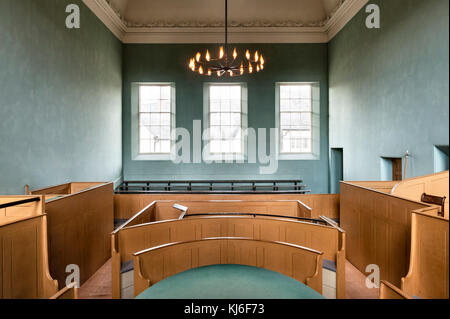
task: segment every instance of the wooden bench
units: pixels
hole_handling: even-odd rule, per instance
[[[449,299],[449,219],[434,216],[439,208],[431,208],[426,209],[412,212],[411,250],[410,257],[409,272],[402,280],[402,291],[411,296],[426,299]]]
[[[280,242],[231,237],[220,237],[218,238],[206,238],[201,240],[172,243],[144,250],[134,254],[135,278],[134,292],[136,296],[149,287],[168,277],[189,269],[210,265],[223,264],[237,264],[257,267],[279,272],[295,279],[305,284],[318,292],[322,294],[322,252],[299,246]]]
[[[52,276],[58,280],[60,289],[62,289],[67,275],[66,267],[71,264],[77,265],[80,269],[80,286],[88,279],[102,266],[107,262],[111,255],[110,235],[113,230],[114,213],[113,192],[113,183],[70,183],[31,192],[42,194],[47,198],[45,209],[48,218],[48,235],[50,272]],[[48,194],[56,194],[56,196],[48,198]]]
[[[335,285],[337,298],[345,298],[345,232],[336,227],[309,223],[280,218],[273,218],[238,216],[207,216],[203,217],[192,217],[179,220],[177,219],[124,227],[112,233],[112,261],[113,283],[113,298],[121,298],[121,268],[133,259],[133,254],[144,249],[174,242],[197,240],[210,237],[244,237],[258,240],[279,241],[315,249],[324,253],[324,259],[330,261],[336,271],[336,281]]]
[[[0,293],[0,299],[37,299],[48,298],[56,293],[58,289],[58,283],[51,276],[49,271],[47,241],[47,217],[44,212],[44,202],[42,196],[0,196],[0,244]]]

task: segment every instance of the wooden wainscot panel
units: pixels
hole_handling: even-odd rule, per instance
[[[449,220],[444,218],[433,216],[429,210],[433,210],[437,214],[438,208],[429,208],[431,209],[419,210],[412,213],[411,249],[409,271],[405,278],[402,278],[402,290],[408,295],[421,298],[432,299],[449,299]]]
[[[259,202],[259,205],[249,203],[250,207],[244,211],[259,212],[274,212],[280,215],[299,216],[298,207],[290,206],[284,204],[278,205],[280,201],[300,201],[312,209],[312,218],[317,218],[321,215],[331,218],[339,218],[339,202],[340,198],[339,194],[317,194],[295,195],[282,194],[262,195],[261,194],[229,195],[191,194],[114,194],[114,201],[115,219],[129,219],[146,206],[150,204],[154,201],[175,201],[179,204],[183,202],[199,202],[197,207],[202,211],[206,208],[215,208],[215,205],[203,206],[200,202],[217,201],[236,201]],[[178,212],[167,207],[166,213],[159,217],[165,219],[175,218]],[[231,205],[228,209],[236,210],[236,206]],[[267,203],[261,205],[261,202]],[[188,209],[194,209],[193,206]],[[241,204],[240,208],[244,208]],[[226,208],[222,205],[221,208]]]
[[[50,269],[52,276],[58,280],[61,290],[67,277],[66,266],[72,264],[80,266],[80,280],[82,284],[96,272],[111,256],[111,242],[110,237],[113,230],[113,183],[107,183],[86,190],[49,201],[46,205],[46,212],[48,216]]]
[[[210,265],[234,263],[268,269],[287,275],[307,285],[322,294],[322,253],[317,251],[299,246],[279,242],[259,241],[247,238],[221,237],[219,238],[208,238],[197,241],[174,243],[148,249],[134,254],[135,274],[135,296],[156,283],[165,278],[189,269]]]
[[[341,182],[341,221],[340,225],[346,232],[347,239],[346,254],[348,260],[364,274],[368,265],[374,264],[380,266],[380,278],[400,287],[401,278],[408,272],[411,231],[411,211],[428,207],[429,205],[394,196],[381,192],[344,182]]]
[[[38,202],[34,202],[24,205],[20,205],[20,214],[17,216],[10,216],[0,215],[0,299],[27,299],[48,298],[56,292],[58,287],[57,281],[52,279],[49,272],[47,242],[47,223],[46,216],[43,212],[44,206],[44,201],[42,197],[38,196]],[[0,204],[9,204],[21,200],[36,198],[37,196],[19,196],[9,197],[0,196]],[[6,211],[11,211],[15,207],[6,207]]]

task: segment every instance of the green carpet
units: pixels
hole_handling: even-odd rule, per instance
[[[324,297],[312,289],[294,279],[273,271],[254,267],[239,265],[214,265],[193,269],[177,274],[159,282],[143,292],[135,298],[140,299],[324,299]]]

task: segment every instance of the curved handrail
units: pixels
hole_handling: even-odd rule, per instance
[[[277,215],[273,214],[251,213],[229,212],[218,212],[216,213],[197,213],[186,215],[185,214],[184,218],[190,217],[203,216],[241,216],[239,215],[246,216],[255,216],[272,217],[282,219],[294,219],[302,221],[309,221],[315,223],[325,224],[327,223],[320,219],[305,218],[303,217],[291,216]]]
[[[138,256],[151,251],[155,251],[164,248],[185,244],[197,242],[211,241],[218,240],[238,240],[253,241],[278,244],[308,251],[319,255],[323,255],[323,252],[318,251],[311,248],[306,247],[289,243],[278,241],[260,240],[256,240],[252,238],[244,237],[209,237],[211,238],[206,238],[199,240],[192,240],[175,242],[161,245],[152,247],[144,250],[142,250],[133,254],[134,256]]]

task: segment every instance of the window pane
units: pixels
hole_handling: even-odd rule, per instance
[[[232,113],[231,116],[231,125],[236,126],[240,126],[241,124],[241,114],[239,113]]]
[[[138,88],[140,93],[139,100],[139,139],[139,151],[142,153],[169,153],[171,146],[171,108],[172,87],[169,85],[143,85]]]
[[[305,86],[301,86],[300,91],[300,97],[303,99],[308,99],[310,100],[312,98],[311,95],[312,92],[310,84]]]
[[[241,143],[242,143],[241,139],[236,139],[231,142],[231,147],[230,151],[233,153],[240,153],[242,152],[241,147]]]
[[[210,129],[210,138],[213,139],[220,139],[221,137],[221,127],[219,126],[212,126]]]
[[[149,101],[150,105],[150,111],[153,112],[160,112],[160,100],[151,100]]]
[[[143,153],[149,153],[150,151],[150,140],[146,139],[141,139],[140,142],[140,152]]]
[[[150,127],[151,133],[151,137],[154,139],[159,139],[161,135],[161,127],[159,126],[152,126]]]
[[[283,85],[280,85],[280,99],[279,103],[280,107],[280,151],[284,153],[307,153],[312,151],[312,127],[311,118],[312,106],[311,85],[307,84],[287,84]]]
[[[170,124],[171,119],[170,119],[171,117],[169,113],[162,113],[161,116],[161,125],[166,125],[170,126],[171,122]]]
[[[280,118],[280,122],[281,126],[290,126],[291,123],[290,118],[290,113],[281,113]]]
[[[160,125],[161,123],[161,117],[160,113],[151,113],[151,118],[150,125],[154,126],[155,125]]]
[[[161,100],[161,110],[159,111],[169,113],[171,112],[171,101],[169,100]]]
[[[150,113],[143,113],[141,114],[140,115],[140,125],[150,125]]]
[[[170,126],[162,126],[161,129],[161,139],[170,139],[171,131]]]
[[[210,88],[210,103],[209,107],[210,117],[210,137],[211,141],[210,146],[210,151],[213,153],[225,153],[236,152],[240,153],[242,144],[241,137],[242,135],[240,131],[242,118],[241,111],[241,86],[237,85],[212,85]],[[240,143],[236,143],[239,138]]]
[[[218,140],[211,140],[210,145],[210,151],[213,153],[220,153],[221,151],[221,142]]]
[[[150,127],[146,126],[141,126],[140,129],[140,138],[143,139],[150,139],[151,137]]]
[[[285,85],[281,85],[280,88],[280,98],[283,99],[289,99],[290,95],[289,92],[289,86]]]
[[[211,100],[210,108],[210,112],[220,112],[220,102],[221,104],[220,100]]]
[[[168,100],[171,98],[171,87],[169,86],[162,86],[161,89],[161,99]]]
[[[141,104],[140,107],[140,112],[150,112],[151,110],[151,104],[149,103],[144,103],[146,104]]]
[[[211,123],[209,124],[212,126],[220,126],[221,120],[220,113],[211,113],[210,118]]]
[[[165,140],[161,141],[161,153],[170,153],[171,149],[170,150],[171,146],[170,140]]]
[[[288,99],[281,99],[280,102],[280,111],[283,112],[289,111],[291,110],[290,105],[290,100]]]
[[[232,99],[230,103],[230,111],[233,112],[241,112],[241,100],[238,100]]]
[[[291,86],[290,87],[290,99],[296,99],[300,98],[301,87],[299,86],[293,85]]]
[[[224,126],[229,126],[231,122],[231,114],[229,113],[221,113],[221,125]]]

